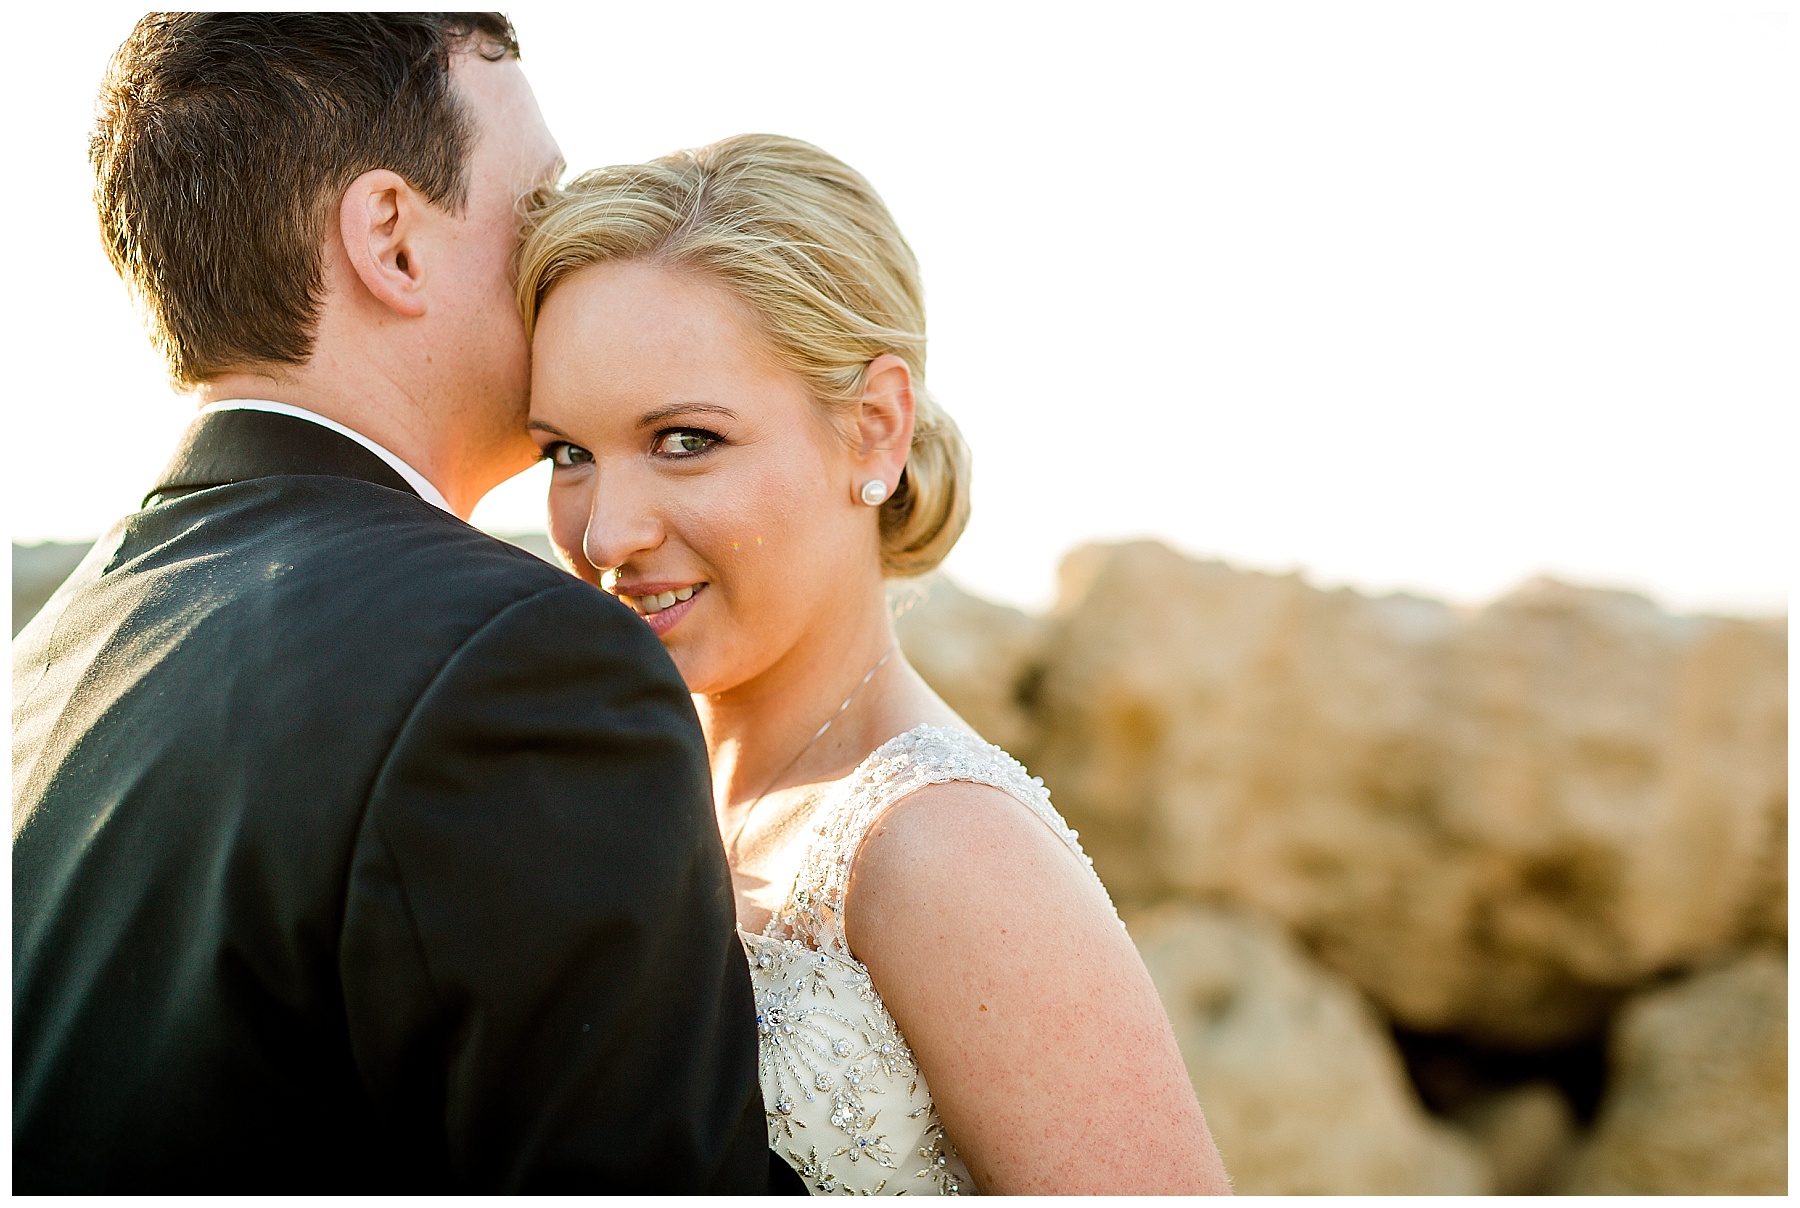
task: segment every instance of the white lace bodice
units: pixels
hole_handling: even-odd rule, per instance
[[[870,827],[889,806],[926,785],[958,781],[990,785],[1009,794],[1043,820],[1092,871],[1075,835],[1051,805],[1044,785],[1002,750],[960,730],[924,725],[889,740],[865,759],[825,802],[794,884],[760,936],[741,932],[755,987],[760,1043],[760,1072],[771,1148],[788,1160],[815,1194],[970,1194],[976,1190],[950,1138],[946,1136],[920,1069],[864,968],[849,951],[843,924],[843,901],[854,856]]]

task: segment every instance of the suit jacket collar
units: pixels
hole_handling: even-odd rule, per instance
[[[323,475],[358,479],[416,495],[416,491],[386,462],[353,440],[309,420],[269,412],[242,409],[213,412],[200,416],[188,428],[177,451],[145,500],[145,505],[215,486],[280,475]]]

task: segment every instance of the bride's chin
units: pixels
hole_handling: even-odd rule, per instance
[[[735,685],[728,675],[721,675],[717,666],[708,666],[706,660],[683,656],[681,652],[671,651],[674,662],[690,694],[698,696],[712,696],[725,692]]]
[[[715,658],[684,658],[677,654],[674,661],[691,695],[713,698],[727,697],[756,678],[756,674],[741,657],[733,657],[734,651]]]

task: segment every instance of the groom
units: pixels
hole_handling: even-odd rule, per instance
[[[523,431],[530,359],[507,279],[518,195],[560,171],[560,157],[519,67],[512,27],[498,14],[179,14],[145,17],[118,53],[104,87],[92,151],[105,247],[142,304],[173,377],[207,403],[141,511],[119,522],[14,644],[14,1190],[24,1192],[573,1191],[763,1192],[770,1175],[756,1068],[755,1013],[710,799],[703,742],[683,685],[650,630],[616,600],[464,523],[478,499],[538,455]]]

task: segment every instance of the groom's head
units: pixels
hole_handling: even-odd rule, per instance
[[[141,21],[117,53],[103,87],[91,150],[103,237],[112,261],[139,298],[175,381],[190,387],[245,373],[276,380],[321,369],[314,361],[373,362],[373,373],[417,373],[407,388],[483,426],[481,412],[523,415],[529,360],[507,277],[519,194],[558,170],[559,157],[518,65],[513,28],[501,14],[153,13]]]

